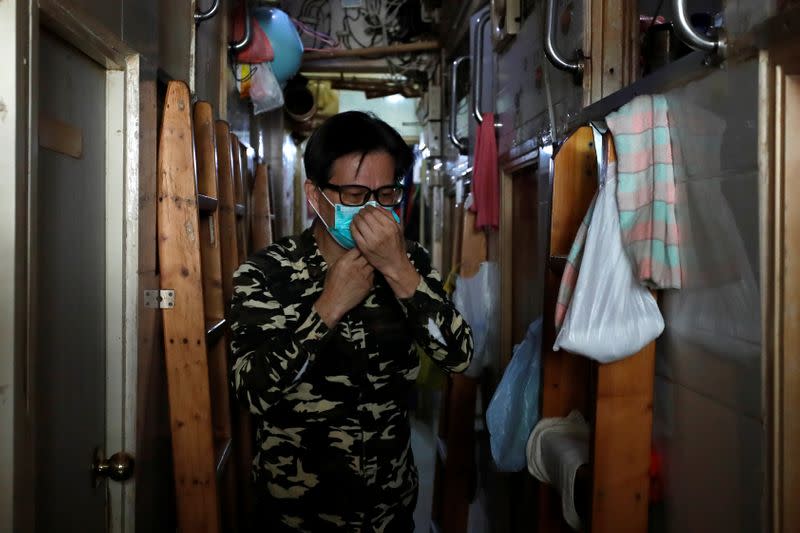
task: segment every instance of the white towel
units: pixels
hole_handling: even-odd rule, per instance
[[[589,462],[589,450],[590,428],[579,411],[574,410],[567,417],[545,418],[536,425],[529,438],[527,445],[528,471],[540,481],[551,484],[561,493],[563,518],[574,530],[580,530],[581,521],[575,508],[574,490],[576,473],[580,466]]]

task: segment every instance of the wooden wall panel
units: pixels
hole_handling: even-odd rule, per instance
[[[632,83],[637,77],[639,61],[638,28],[638,9],[636,0],[587,0],[586,4],[584,52],[586,56],[584,79],[584,105],[588,105]]]

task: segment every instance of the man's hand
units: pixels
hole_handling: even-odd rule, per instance
[[[374,268],[356,247],[343,255],[332,265],[327,274],[323,291],[314,306],[317,312],[329,328],[333,328],[341,320],[342,316],[365,299],[373,285],[374,277]]]
[[[395,221],[390,212],[385,209],[372,206],[367,206],[355,216],[351,225],[351,231],[357,246],[368,262],[377,270],[382,273],[393,290],[396,296],[400,298],[407,298],[413,295],[419,283],[419,275],[416,271],[406,255],[405,242],[401,226]]]

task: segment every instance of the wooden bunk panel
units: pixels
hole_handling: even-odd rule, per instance
[[[555,157],[554,165],[550,238],[550,258],[545,279],[545,293],[542,360],[542,417],[565,416],[576,407],[588,414],[591,367],[590,360],[564,351],[554,352],[552,348],[555,340],[554,315],[564,262],[558,259],[568,255],[578,229],[597,189],[597,162],[592,127],[583,127],[576,131],[561,147]]]
[[[172,81],[168,84],[158,155],[158,241],[161,289],[174,291],[174,307],[163,310],[163,325],[170,409],[173,455],[177,499],[179,530],[217,532],[219,525],[214,445],[211,430],[211,412],[202,297],[198,298],[202,293],[196,181],[190,96],[185,83]]]
[[[652,411],[655,364],[655,342],[651,342],[637,354],[610,364],[596,364],[594,414],[592,449],[592,465],[591,520],[593,533],[645,533],[648,527],[649,473],[652,437]],[[609,162],[617,161],[613,142],[609,142]]]
[[[234,174],[234,165],[231,147],[231,137],[229,125],[225,121],[217,120],[215,126],[218,154],[219,206],[218,210],[220,230],[221,259],[223,296],[226,308],[231,300],[233,289],[233,274],[239,265],[239,255],[237,239],[227,237],[236,235],[236,228]]]
[[[592,447],[592,467],[591,520],[593,533],[645,533],[648,527],[649,480],[652,434],[652,405],[655,365],[655,342],[635,355],[613,363],[596,365],[596,393]]]
[[[235,198],[236,229],[235,233],[237,242],[238,258],[239,265],[246,260],[248,254],[246,238],[244,228],[246,217],[246,202],[243,181],[243,168],[239,138],[234,134],[230,134],[230,144],[233,161],[233,170],[232,174]]]
[[[216,457],[218,464],[232,438],[227,349],[222,335],[225,329],[225,308],[222,287],[220,235],[218,210],[216,206],[200,217],[200,234],[203,280],[203,292],[207,336],[210,391],[212,403],[212,415]],[[208,103],[200,101],[194,106],[194,132],[199,192],[209,198],[218,199],[217,148],[212,106]],[[238,531],[237,494],[234,468],[224,468],[223,479],[223,519],[226,529],[232,531]]]

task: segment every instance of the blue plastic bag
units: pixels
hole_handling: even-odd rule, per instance
[[[515,346],[512,358],[493,396],[486,413],[487,424],[489,432],[492,455],[498,470],[511,472],[522,471],[527,466],[526,447],[527,441],[539,418],[539,403],[541,356],[541,335],[542,321],[540,317],[529,326],[524,340],[520,344]]]

